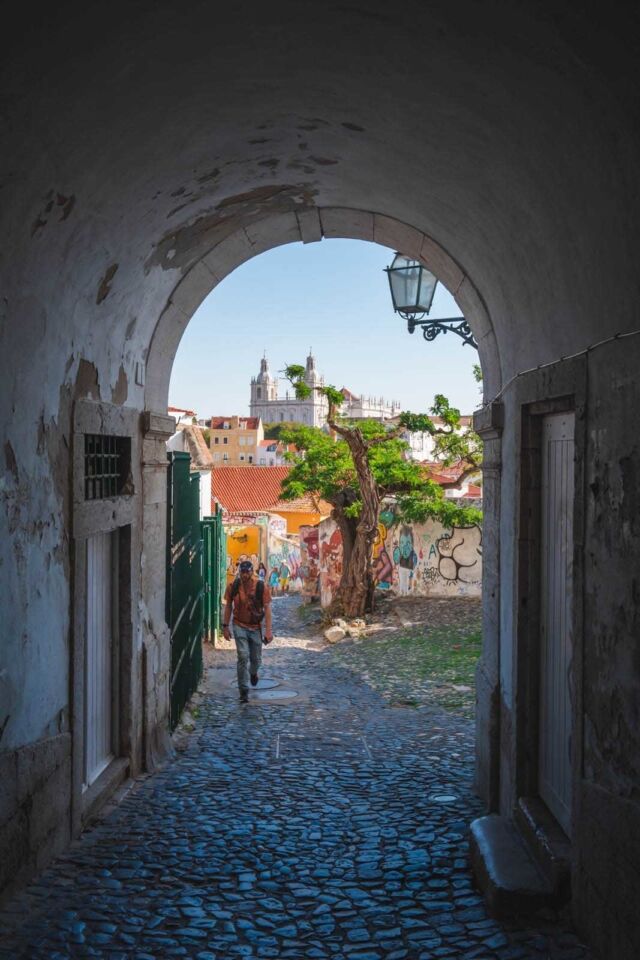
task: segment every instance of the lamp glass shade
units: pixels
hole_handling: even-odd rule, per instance
[[[390,267],[386,268],[388,276],[394,309],[402,315],[408,315],[428,313],[431,307],[437,282],[437,278],[421,264],[417,261],[398,253],[395,257]]]

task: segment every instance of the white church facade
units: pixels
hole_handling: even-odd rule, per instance
[[[286,391],[284,397],[278,396],[278,379],[271,375],[266,355],[261,361],[259,374],[251,380],[250,416],[260,417],[264,423],[281,423],[287,421],[321,427],[325,426],[328,410],[328,405],[325,397],[315,388],[325,386],[325,378],[317,373],[315,358],[311,351],[306,360],[305,382],[312,388],[311,396],[303,400],[297,398],[293,389]],[[341,409],[341,415],[354,419],[370,418],[387,419],[398,415],[400,411],[400,404],[396,402],[388,403],[382,397],[376,398],[355,395],[345,388],[341,390],[345,399]]]

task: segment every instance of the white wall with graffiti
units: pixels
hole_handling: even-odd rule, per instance
[[[300,543],[298,535],[288,535],[270,527],[268,532],[267,571],[268,582],[274,596],[292,592],[302,591],[303,583],[301,565]]]
[[[406,525],[397,519],[392,505],[387,505],[380,512],[377,537],[373,550],[373,562],[377,588],[401,596],[411,595],[441,597],[462,596],[479,597],[481,593],[482,567],[482,532],[479,526],[446,528],[439,522],[430,520],[423,524]],[[335,521],[330,518],[319,524],[320,592],[322,606],[330,605],[338,588],[342,573],[342,538]]]

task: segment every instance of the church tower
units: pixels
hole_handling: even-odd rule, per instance
[[[314,426],[321,427],[326,421],[328,406],[326,398],[313,388],[324,386],[324,378],[318,374],[316,367],[316,361],[311,348],[306,360],[306,367],[304,379],[306,384],[312,388],[312,394],[307,400],[303,401],[305,408],[304,422]]]
[[[251,379],[250,415],[255,416],[261,416],[264,420],[267,409],[264,405],[277,400],[277,394],[278,384],[277,379],[271,376],[267,359],[265,354],[261,360],[259,374]]]

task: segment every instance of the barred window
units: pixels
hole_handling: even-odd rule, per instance
[[[131,476],[131,437],[105,435],[85,434],[84,457],[84,472],[85,500],[98,500],[132,493]]]

